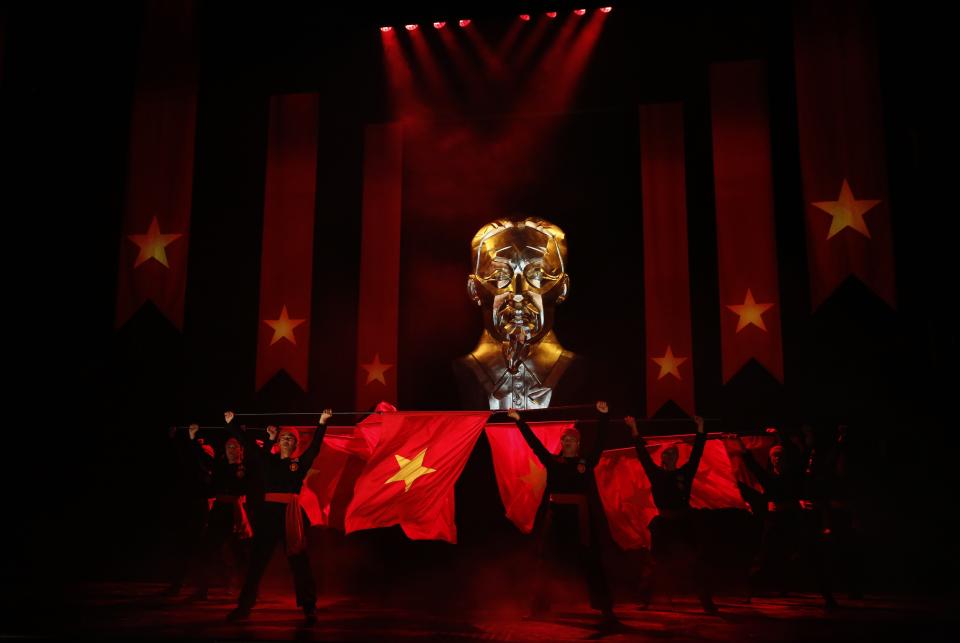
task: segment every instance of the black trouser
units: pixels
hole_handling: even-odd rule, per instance
[[[185,508],[183,528],[179,535],[181,539],[178,544],[175,558],[172,564],[171,589],[179,591],[195,563],[200,541],[205,528],[208,512],[208,500],[204,497],[191,498]]]
[[[578,506],[574,505],[559,505],[551,504],[541,528],[540,556],[537,569],[533,608],[534,612],[549,610],[550,605],[549,584],[550,576],[548,568],[556,564],[565,564],[572,559],[576,560],[577,571],[588,587],[590,604],[592,608],[604,611],[611,611],[613,604],[602,563],[600,547],[595,527],[591,524],[588,542],[583,542],[579,520]]]
[[[249,609],[255,604],[260,583],[278,541],[282,541],[286,551],[286,527],[285,522],[286,504],[265,501],[258,511],[253,527],[254,533],[250,561],[245,582],[238,601],[239,607]],[[301,552],[287,557],[288,562],[293,575],[297,606],[307,609],[314,608],[316,601],[316,586],[306,549]],[[304,525],[310,524],[304,515]]]
[[[653,560],[653,571],[650,592],[652,593],[664,588],[672,595],[674,590],[674,583],[679,573],[687,570],[691,572],[697,595],[704,608],[713,608],[712,595],[712,577],[704,541],[695,523],[696,516],[691,510],[680,512],[658,515],[648,524],[651,535],[651,552]]]
[[[759,585],[773,584],[782,592],[787,592],[791,561],[797,559],[814,571],[818,591],[828,600],[832,600],[829,571],[827,567],[827,558],[821,533],[821,523],[819,512],[798,510],[768,512],[764,520],[760,548],[752,566],[750,577],[751,593],[756,595]]]
[[[207,524],[200,541],[197,566],[197,580],[198,590],[205,591],[209,586],[213,568],[221,559],[222,551],[225,544],[230,543],[236,565],[241,569],[247,564],[247,550],[244,543],[234,534],[235,516],[235,509],[233,504],[229,502],[215,502],[208,515]]]

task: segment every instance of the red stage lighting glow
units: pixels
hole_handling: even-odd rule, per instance
[[[608,6],[607,7],[603,7],[599,9],[601,13],[609,13],[612,11],[612,7]]]
[[[418,27],[418,25],[414,24],[407,24],[409,25],[405,25],[406,30],[411,31],[415,31]]]
[[[433,25],[435,29],[439,29],[443,28],[446,24],[446,22],[444,21],[438,21],[433,23]]]
[[[586,9],[577,9],[573,11],[573,13],[579,16],[581,16],[585,15],[586,11]]]
[[[519,16],[521,20],[525,21],[529,21],[531,20],[531,16],[528,14],[522,14]]]
[[[546,12],[546,16],[551,19],[556,18],[557,14],[557,12],[555,11],[549,11],[551,12]]]
[[[390,26],[382,26],[381,28],[380,26],[380,31],[385,33],[388,32],[392,31],[393,28]]]
[[[466,27],[471,23],[471,19],[462,19],[460,20],[459,21],[459,26],[462,27]]]

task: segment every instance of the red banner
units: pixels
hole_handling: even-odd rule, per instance
[[[524,533],[531,533],[546,485],[547,472],[528,445],[514,423],[487,425],[485,432],[491,448],[492,458],[498,487],[508,518]],[[548,451],[555,453],[559,451],[561,436],[564,430],[575,425],[571,422],[534,422],[529,425]]]
[[[365,144],[361,260],[360,266],[356,386],[356,404],[358,409],[365,409],[384,399],[395,403],[397,399],[397,346],[398,338],[401,205],[402,131],[399,123],[367,126]]]
[[[307,388],[310,324],[319,114],[319,98],[317,94],[290,94],[271,97],[267,163],[265,185],[256,381],[257,391],[282,368],[303,390]]]
[[[658,514],[648,480],[634,448],[604,451],[595,471],[598,490],[608,518],[611,534],[619,546],[624,549],[649,548],[651,543],[648,523]],[[730,459],[721,439],[708,440],[691,490],[690,503],[692,508],[718,509],[723,507],[748,509],[739,492]],[[682,465],[689,457],[693,445],[674,439],[658,441],[652,437],[648,442],[648,450],[656,463],[660,461],[659,454],[669,444],[677,444],[679,452],[678,467]]]
[[[180,330],[183,322],[192,195],[197,87],[193,7],[191,2],[154,2],[146,3],[145,22],[131,122],[126,193],[122,229],[116,316],[115,325],[122,326],[147,300],[151,302]]]
[[[652,416],[670,399],[689,415],[694,414],[694,403],[687,226],[682,103],[672,103],[640,106],[641,189],[642,193],[647,367],[647,415]]]
[[[724,384],[752,358],[762,365],[779,381],[783,382],[783,363],[774,215],[773,191],[766,75],[766,64],[754,61],[711,65],[711,102],[721,327],[722,376]]]
[[[399,412],[382,415],[382,437],[355,486],[354,497],[348,508],[345,522],[347,533],[365,529],[400,525],[407,537],[417,540],[441,540],[456,543],[454,486],[489,416],[490,412],[410,413]]]
[[[795,4],[795,54],[799,144],[805,208],[812,306],[815,310],[848,277],[853,274],[889,304],[895,306],[895,280],[880,87],[875,36],[870,9],[866,1],[834,2],[827,0],[812,0]]]

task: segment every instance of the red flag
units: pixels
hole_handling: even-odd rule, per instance
[[[256,380],[258,390],[282,368],[302,389],[307,389],[313,259],[313,233],[314,229],[319,111],[319,98],[316,93],[271,96],[269,138],[265,184]]]
[[[613,538],[623,550],[650,546],[649,523],[658,513],[653,500],[650,484],[636,455],[635,448],[604,451],[595,472],[598,490],[605,509]],[[708,440],[691,491],[690,505],[694,508],[748,508],[739,492],[727,452],[720,440]],[[668,445],[677,444],[679,452],[679,465],[688,459],[692,448],[691,444],[675,439],[666,439],[659,442],[650,438],[647,449],[658,463],[660,452]]]
[[[194,22],[192,2],[148,2],[130,129],[128,171],[118,276],[116,327],[123,325],[148,299],[180,330],[183,322],[192,196],[197,85],[194,52]]]
[[[772,175],[766,75],[766,65],[753,61],[711,65],[711,102],[720,302],[722,372],[724,384],[752,358],[761,364],[779,381],[783,382],[783,365],[776,249],[775,243]]]
[[[397,375],[401,206],[402,129],[399,124],[369,125],[366,129],[362,218],[362,230],[357,337],[356,408],[365,409],[380,399],[397,400]]]
[[[895,305],[895,278],[881,98],[876,40],[870,7],[866,1],[836,2],[829,0],[809,0],[795,4],[795,57],[799,144],[806,222],[812,306],[815,310],[850,274],[856,276],[890,305]]]
[[[546,484],[547,472],[523,438],[515,424],[492,424],[487,426],[485,432],[490,445],[498,488],[506,511],[506,515],[524,534],[532,531]],[[574,422],[534,422],[529,425],[547,450],[553,453],[559,450],[561,436],[564,430],[574,426]]]
[[[724,441],[737,481],[754,489],[759,493],[763,493],[763,489],[755,475],[746,467],[740,455],[739,445],[733,446],[731,441]],[[741,439],[744,445],[752,454],[757,463],[765,467],[769,461],[769,451],[777,439],[770,435],[761,436],[743,436]]]
[[[312,524],[344,529],[345,510],[353,496],[353,488],[357,480],[379,439],[381,424],[380,414],[368,416],[355,427],[328,427],[321,449],[305,479],[300,494],[300,503]],[[291,427],[297,429],[302,435],[296,456],[308,447],[315,427]],[[392,406],[381,403],[377,410],[395,410]]]
[[[354,497],[348,508],[345,523],[347,533],[365,529],[399,525],[410,539],[456,541],[454,502],[454,486],[490,413],[486,412],[464,412],[438,413],[399,412],[382,416],[382,431],[378,445],[355,486]]]
[[[670,399],[687,413],[693,416],[694,400],[686,201],[684,158],[683,113],[681,103],[640,106],[641,183],[643,216],[644,267],[647,365],[647,416],[653,415]]]

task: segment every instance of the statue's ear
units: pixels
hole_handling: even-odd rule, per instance
[[[473,275],[469,275],[467,282],[467,288],[468,296],[479,306],[483,305],[482,304],[479,294],[475,276]]]
[[[569,292],[570,284],[570,279],[568,274],[564,274],[564,275],[559,286],[561,290],[557,298],[556,303],[559,304],[566,300]]]

